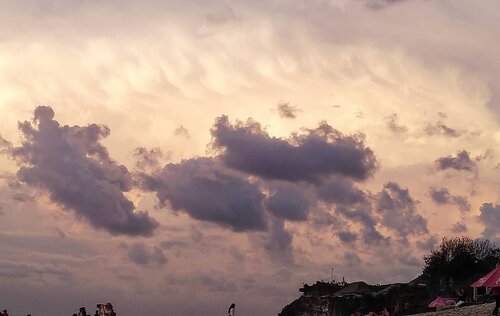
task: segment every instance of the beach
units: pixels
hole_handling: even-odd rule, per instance
[[[486,304],[474,305],[470,306],[466,306],[461,308],[444,310],[437,312],[428,312],[424,313],[414,314],[412,315],[427,316],[435,315],[444,316],[490,316],[494,307],[495,303],[488,303]]]

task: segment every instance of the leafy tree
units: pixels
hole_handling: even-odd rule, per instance
[[[500,261],[500,249],[492,242],[486,239],[478,239],[474,240],[468,237],[447,238],[445,237],[438,249],[433,250],[430,255],[424,257],[425,265],[423,272],[423,277],[429,281],[431,285],[437,286],[443,278],[448,281],[452,278],[459,283],[465,283],[487,272],[495,267],[496,263]]]

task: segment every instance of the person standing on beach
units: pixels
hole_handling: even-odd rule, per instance
[[[229,308],[228,311],[228,316],[234,316],[235,314],[235,303],[232,303]]]
[[[492,315],[498,316],[498,311],[500,307],[500,286],[496,287],[493,287],[491,293],[494,298],[495,298],[495,303],[496,301],[495,307],[493,311]]]

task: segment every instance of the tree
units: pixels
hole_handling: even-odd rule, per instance
[[[449,282],[450,278],[459,283],[463,283],[468,282],[480,275],[486,273],[495,267],[496,263],[500,261],[500,249],[492,242],[486,239],[478,239],[474,240],[468,237],[447,238],[445,237],[438,249],[431,251],[430,255],[424,257],[425,265],[423,271],[423,277],[429,281],[431,285],[438,286],[443,279]]]

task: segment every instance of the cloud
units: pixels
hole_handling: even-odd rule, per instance
[[[5,139],[0,135],[0,153],[5,153],[12,147],[12,143]]]
[[[460,211],[465,212],[470,211],[471,206],[466,197],[462,196],[452,196],[447,188],[441,188],[429,187],[429,193],[433,201],[439,204],[453,204],[457,205]]]
[[[279,218],[295,221],[302,221],[307,220],[310,210],[315,204],[313,199],[308,192],[308,188],[304,186],[300,186],[293,183],[277,182],[270,186],[270,193],[264,204],[267,210]]]
[[[468,231],[467,227],[464,223],[458,222],[452,226],[451,230],[453,233],[460,234],[466,233]]]
[[[417,241],[416,246],[420,249],[428,251],[433,250],[436,245],[438,242],[438,241],[437,237],[433,235],[426,239]]]
[[[483,233],[484,238],[490,239],[494,241],[500,241],[500,230],[497,228],[500,227],[500,204],[484,203],[480,208],[480,212],[479,219],[485,226]]]
[[[241,122],[234,124],[229,123],[227,116],[218,117],[211,131],[213,138],[213,147],[222,151],[220,157],[228,167],[265,178],[292,181],[314,181],[335,174],[343,175],[359,180],[367,179],[377,169],[377,162],[374,154],[371,149],[365,146],[363,138],[359,135],[345,136],[324,122],[316,129],[307,131],[302,134],[295,134],[288,140],[272,137],[255,121],[249,120],[245,123]]]
[[[150,248],[143,243],[135,243],[125,246],[127,251],[128,257],[133,263],[144,266],[147,265],[163,265],[167,263],[167,259],[163,252],[161,248],[157,247]]]
[[[131,189],[132,179],[126,167],[119,165],[110,158],[106,148],[99,141],[108,136],[111,131],[105,126],[94,124],[84,126],[61,126],[54,118],[54,111],[50,107],[40,106],[35,109],[33,122],[26,121],[18,124],[23,138],[21,147],[13,147],[9,150],[10,154],[21,166],[17,173],[18,178],[23,182],[31,186],[40,188],[49,192],[51,200],[61,205],[66,209],[74,210],[78,217],[85,219],[96,228],[103,229],[113,234],[150,236],[158,224],[147,212],[139,211],[134,211],[134,204],[125,197],[123,193]]]
[[[397,113],[394,113],[384,118],[384,120],[386,123],[387,128],[391,131],[398,134],[407,132],[408,130],[409,129],[405,126],[398,123],[399,119]]]
[[[143,147],[139,147],[134,150],[133,156],[137,159],[136,165],[140,170],[153,169],[158,169],[160,166],[160,160],[165,157],[160,148],[153,148],[149,150]]]
[[[473,171],[477,169],[477,162],[472,159],[467,151],[463,150],[463,151],[458,152],[456,156],[451,156],[451,155],[444,157],[438,158],[435,162],[437,170],[442,170],[453,169],[459,171]]]
[[[396,232],[404,239],[409,235],[416,235],[428,232],[427,226],[427,222],[422,216],[417,213],[416,203],[410,195],[408,189],[402,188],[396,182],[389,182],[384,185],[384,189],[379,193],[377,194],[376,209],[377,211],[382,217],[381,223]]]
[[[316,193],[319,198],[324,201],[330,203],[342,204],[346,205],[350,205],[369,202],[366,193],[359,189],[354,186],[353,182],[349,179],[344,177],[338,176],[333,176],[329,178],[324,180],[320,184],[316,186]]]
[[[374,10],[379,10],[392,5],[406,1],[409,1],[407,0],[362,0],[364,1],[366,6],[371,9]]]
[[[43,278],[47,276],[52,276],[56,277],[60,279],[66,279],[71,278],[72,274],[67,267],[59,264],[43,263],[16,262],[14,261],[0,260],[0,278],[26,279]]]
[[[440,188],[430,187],[429,189],[429,193],[433,201],[439,204],[446,204],[450,202],[450,198],[451,198],[450,194],[447,188]]]
[[[183,125],[179,125],[174,131],[174,135],[179,136],[181,136],[187,139],[191,138],[190,137],[190,134],[188,130]]]
[[[428,136],[434,136],[439,135],[448,137],[452,137],[454,138],[459,137],[464,134],[464,133],[465,132],[456,130],[447,126],[443,123],[439,121],[434,124],[429,124],[425,127],[424,131],[426,132]]]
[[[357,234],[349,231],[340,231],[342,232],[338,232],[337,235],[342,242],[347,243],[351,243],[357,240],[358,237]]]
[[[284,222],[278,219],[274,219],[271,221],[270,230],[266,236],[264,242],[264,248],[270,256],[272,260],[285,264],[292,264],[294,260],[293,254],[292,243],[292,233],[285,229]]]
[[[295,106],[291,106],[290,103],[286,102],[287,103],[281,103],[277,105],[277,110],[280,116],[281,117],[287,119],[295,119],[297,115],[297,111],[298,112],[301,110],[299,108]]]
[[[361,231],[364,242],[368,244],[376,243],[385,241],[385,239],[376,228],[377,222],[372,213],[371,205],[361,205],[363,206],[352,207],[352,208],[344,206],[337,206],[335,209],[336,214],[338,214],[349,220],[351,220],[360,223],[362,227]]]
[[[200,220],[209,221],[231,229],[235,231],[247,231],[264,230],[266,226],[263,204],[263,196],[258,185],[249,181],[245,176],[221,166],[213,158],[196,158],[183,161],[177,164],[168,164],[160,171],[151,175],[143,175],[143,187],[148,190],[156,192],[159,200],[162,205],[169,203],[175,211],[184,211],[193,218]]]

